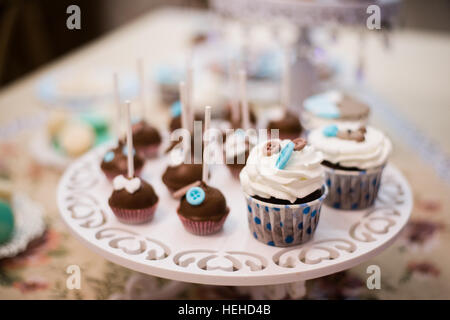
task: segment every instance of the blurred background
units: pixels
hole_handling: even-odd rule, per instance
[[[8,83],[45,63],[49,62],[67,52],[97,38],[102,35],[152,10],[166,6],[179,6],[208,10],[208,0],[134,0],[130,1],[112,0],[99,0],[95,1],[85,0],[34,0],[0,0],[0,87]],[[429,1],[415,0],[405,0],[399,22],[402,27],[432,32],[450,32],[450,2],[446,0],[433,0]],[[65,10],[70,4],[76,4],[83,8],[83,29],[76,32],[58,26],[65,26],[66,15]]]

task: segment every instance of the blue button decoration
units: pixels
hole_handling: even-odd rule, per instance
[[[276,167],[281,170],[284,169],[288,162],[291,156],[294,149],[295,145],[291,140],[281,151],[276,162]]]
[[[189,204],[196,206],[196,205],[200,205],[204,201],[205,197],[205,193],[203,189],[199,187],[193,187],[189,189],[186,194],[186,199]]]
[[[283,223],[281,221],[280,223],[280,227],[283,227]]]
[[[104,162],[108,162],[107,163],[112,161],[113,160],[115,156],[113,151],[108,151],[104,156]]]
[[[254,220],[256,224],[261,224],[261,221],[259,217],[255,217]]]
[[[179,101],[175,101],[171,106],[171,114],[173,118],[175,118],[181,116],[182,109],[181,102]]]
[[[328,178],[326,182],[328,187],[332,186],[331,185],[331,180]]]
[[[122,149],[122,153],[126,156],[128,156],[128,149],[126,144]],[[133,153],[133,156],[135,156],[136,152],[134,148],[132,149]]]
[[[250,205],[248,205],[248,210],[251,214],[252,213],[252,209]]]
[[[294,239],[293,238],[293,237],[289,235],[289,236],[286,237],[285,240],[286,243],[292,243]]]
[[[328,125],[330,126],[326,126],[323,130],[323,134],[327,137],[336,137],[338,132],[338,127],[335,125]]]
[[[311,234],[312,232],[312,231],[311,227],[308,227],[307,230],[307,234]]]
[[[258,237],[256,232],[254,232],[253,235],[256,240]]]
[[[269,231],[271,231],[271,227],[272,228],[270,223],[268,223],[267,222],[266,227]]]
[[[314,210],[311,214],[312,219],[317,213],[317,210]]]
[[[267,244],[271,246],[275,246],[275,243],[273,241],[269,241]]]
[[[303,222],[300,222],[298,225],[298,229],[300,230],[303,229]]]
[[[308,206],[303,209],[303,214],[308,214],[310,211],[310,207]]]

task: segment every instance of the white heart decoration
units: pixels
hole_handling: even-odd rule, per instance
[[[121,190],[125,188],[128,193],[132,194],[136,192],[140,187],[141,186],[141,182],[139,178],[137,177],[130,179],[125,178],[123,175],[119,175],[114,178],[113,182],[114,190]]]

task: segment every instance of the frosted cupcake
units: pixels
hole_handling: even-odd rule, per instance
[[[329,189],[329,194],[324,203],[337,209],[356,210],[368,208],[374,204],[380,185],[382,172],[387,162],[392,149],[392,145],[389,139],[381,132],[371,127],[361,127],[353,123],[342,123],[344,124],[324,126],[311,132],[308,139],[312,145],[323,153],[324,157],[323,165],[325,169],[326,183]]]
[[[256,239],[269,245],[283,247],[301,244],[312,238],[318,224],[322,203],[327,193],[327,189],[324,183],[324,170],[321,164],[323,158],[321,153],[316,151],[314,147],[307,145],[305,139],[300,138],[293,140],[283,140],[275,139],[264,142],[254,147],[250,153],[247,163],[240,173],[240,179],[247,203],[248,219],[250,230]]]
[[[306,99],[303,104],[304,107],[304,111],[302,115],[302,122],[307,130],[312,130],[318,127],[334,123],[347,122],[354,122],[360,125],[366,125],[370,111],[369,106],[353,97],[350,96],[339,91],[329,91],[327,92],[312,96]]]

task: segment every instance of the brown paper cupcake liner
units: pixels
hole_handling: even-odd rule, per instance
[[[153,217],[157,207],[158,202],[152,206],[147,208],[139,209],[127,209],[112,207],[111,208],[117,219],[121,222],[127,224],[140,224],[145,223],[151,221]]]
[[[202,236],[216,233],[220,231],[223,227],[225,221],[228,215],[228,213],[223,216],[220,220],[216,221],[210,220],[202,221],[198,221],[192,220],[183,216],[178,213],[178,217],[179,217],[183,225],[187,231],[193,234]]]

